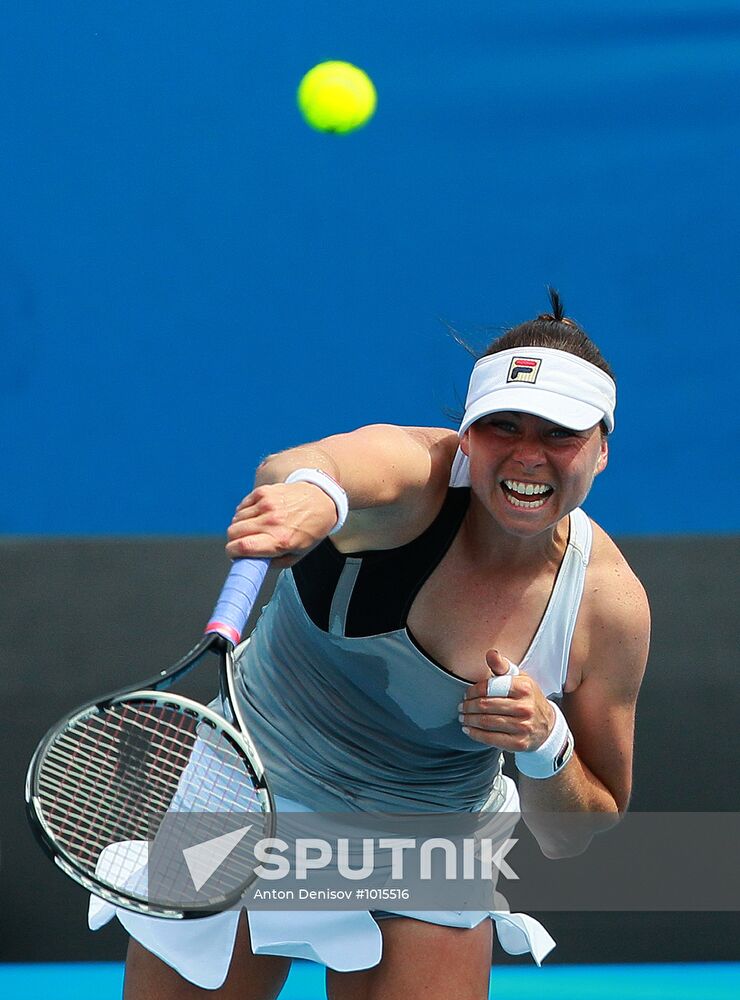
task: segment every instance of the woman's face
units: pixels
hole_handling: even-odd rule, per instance
[[[497,522],[506,530],[519,535],[534,535],[549,528],[581,504],[590,490],[594,477],[606,467],[608,455],[607,441],[598,425],[586,431],[573,431],[534,415],[507,411],[485,416],[471,426],[461,440],[461,449],[469,458],[472,489]]]

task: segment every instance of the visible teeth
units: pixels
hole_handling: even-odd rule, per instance
[[[525,507],[529,509],[542,507],[546,501],[545,499],[540,500],[526,501],[519,500],[509,494],[505,494],[509,503],[517,507]]]
[[[519,494],[524,495],[542,494],[551,492],[551,487],[546,484],[523,483],[518,481],[505,480],[504,482],[508,489]]]

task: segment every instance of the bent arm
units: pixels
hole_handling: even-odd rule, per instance
[[[443,429],[372,425],[290,449],[266,458],[257,469],[254,489],[240,504],[228,533],[227,553],[234,558],[252,556],[282,557],[284,564],[301,557],[330,532],[336,523],[336,509],[331,498],[316,485],[303,482],[284,484],[288,475],[300,468],[319,469],[333,478],[348,495],[349,515],[343,528],[333,538],[341,552],[369,548],[390,548],[409,540],[434,517],[444,497],[458,437],[454,431]]]
[[[547,857],[566,857],[582,853],[594,835],[615,825],[627,809],[631,791],[635,712],[637,697],[646,666],[650,627],[648,601],[642,586],[630,572],[626,583],[623,562],[618,572],[620,591],[606,584],[599,587],[599,593],[609,595],[594,602],[589,624],[591,655],[581,683],[575,690],[564,695],[561,708],[574,735],[575,750],[568,764],[552,778],[537,780],[521,775],[519,785],[523,816]],[[590,814],[571,821],[566,814]]]

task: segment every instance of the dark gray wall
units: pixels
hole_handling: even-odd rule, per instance
[[[0,626],[0,651],[3,721],[0,731],[2,837],[0,961],[118,959],[124,954],[125,937],[117,926],[91,935],[85,929],[86,897],[44,858],[28,831],[23,810],[23,779],[28,760],[41,734],[66,710],[105,691],[144,677],[177,658],[198,634],[227,568],[220,539],[0,540],[0,573],[3,611]],[[736,582],[740,575],[740,538],[734,537],[623,539],[622,547],[649,591],[655,619],[651,661],[639,704],[633,809],[647,811],[738,810],[738,720],[740,705]],[[542,918],[559,943],[551,961],[736,960],[740,922],[735,914],[547,914]],[[207,697],[214,684],[204,677],[201,697]]]

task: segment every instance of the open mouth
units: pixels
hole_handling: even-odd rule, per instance
[[[553,493],[553,489],[550,485],[541,483],[527,483],[511,480],[503,480],[500,484],[507,501],[513,506],[520,508],[534,509],[542,507]]]

